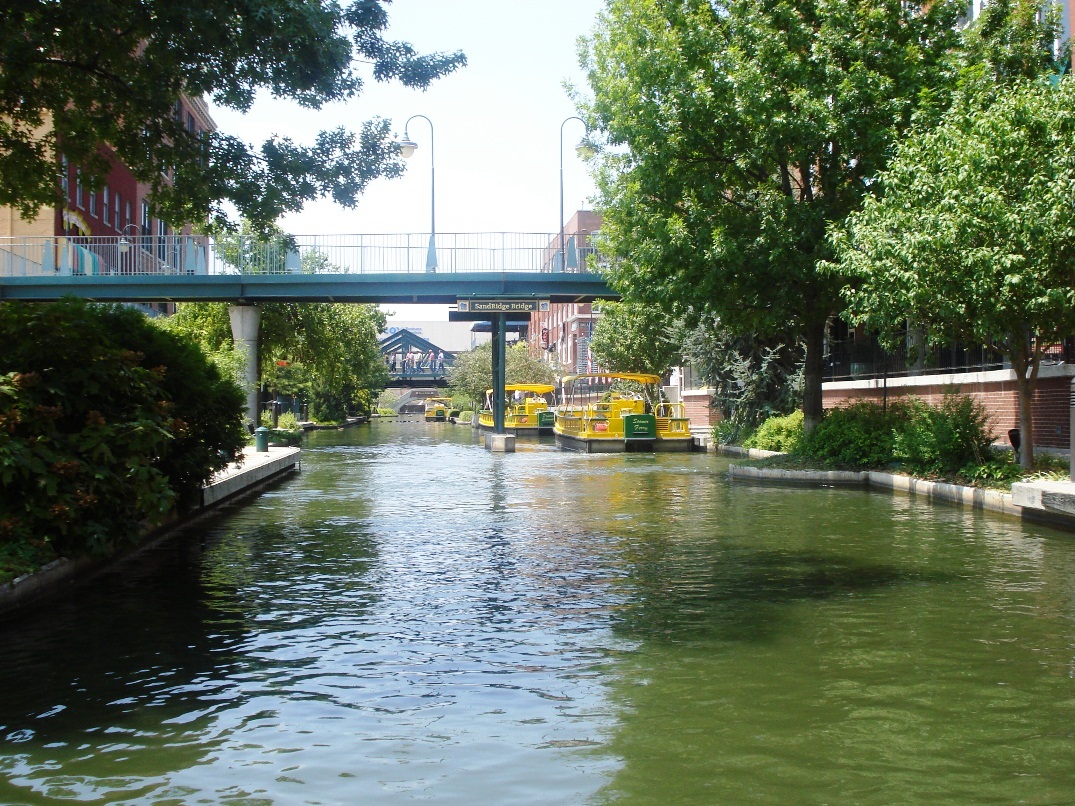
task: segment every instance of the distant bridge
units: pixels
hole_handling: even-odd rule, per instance
[[[248,236],[176,236],[0,238],[0,300],[49,301],[68,296],[111,302],[219,301],[241,303],[277,301],[450,304],[462,297],[542,298],[554,302],[582,302],[617,297],[599,273],[601,257],[593,248],[576,248],[573,239],[567,239],[561,251],[557,235],[526,233],[438,234],[432,246],[428,235],[415,234],[281,237],[267,240]]]

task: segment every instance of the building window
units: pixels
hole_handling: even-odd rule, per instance
[[[120,213],[121,207],[120,198],[120,194],[118,191],[114,193],[114,225],[115,229],[119,230],[121,225]]]
[[[66,202],[70,200],[69,164],[66,156],[61,156],[61,179],[63,194]]]
[[[150,214],[148,202],[143,200],[141,206],[141,231],[143,235],[151,235],[150,224]]]
[[[104,224],[111,226],[110,190],[107,184],[103,187],[102,194],[102,219]]]
[[[76,170],[75,200],[76,206],[81,209],[83,208],[83,189],[80,170]]]
[[[126,200],[124,207],[124,228],[128,227],[131,223],[131,202]]]
[[[92,191],[89,194],[89,212],[92,217],[97,217],[97,193]]]
[[[187,114],[187,131],[193,134],[196,133],[197,128],[195,119],[192,114]]]

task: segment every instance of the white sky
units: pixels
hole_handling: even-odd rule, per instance
[[[426,115],[433,123],[437,232],[517,232],[554,233],[559,229],[560,147],[561,124],[576,111],[563,86],[565,80],[586,91],[585,80],[578,66],[576,39],[591,32],[602,0],[397,0],[388,6],[389,22],[386,38],[410,43],[419,53],[464,51],[469,65],[421,91],[370,81],[356,100],[313,111],[266,97],[245,115],[213,105],[212,114],[220,129],[257,145],[274,133],[310,144],[317,131],[345,125],[356,131],[363,121],[377,116],[390,119],[395,133],[402,137],[404,123],[412,114]],[[372,182],[356,209],[347,210],[327,201],[312,202],[300,213],[286,216],[281,222],[283,229],[296,235],[370,233],[430,232],[430,126],[421,118],[411,121],[408,135],[419,145],[402,178]],[[568,220],[576,209],[590,209],[595,187],[574,148],[586,131],[578,120],[563,126],[564,216]],[[401,319],[446,319],[446,313],[433,306],[391,306]]]

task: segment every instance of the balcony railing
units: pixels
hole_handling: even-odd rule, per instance
[[[0,238],[0,276],[79,276],[179,274],[325,274],[426,273],[429,234],[366,234],[281,237],[267,240],[249,236],[152,236]],[[552,272],[561,270],[561,255],[555,234],[531,233],[446,233],[436,235],[437,272]],[[567,272],[596,272],[601,258],[593,247],[576,248],[572,240],[564,260]]]
[[[1000,353],[982,346],[966,346],[959,344],[921,349],[912,357],[906,347],[886,352],[872,337],[830,343],[825,360],[824,381],[861,380],[886,377],[914,376],[985,371],[1011,368],[1010,364]],[[1046,346],[1043,352],[1043,362],[1047,364],[1072,363],[1075,359],[1075,338]]]

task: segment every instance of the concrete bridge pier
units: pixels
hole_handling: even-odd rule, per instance
[[[245,389],[247,397],[247,419],[252,428],[257,428],[259,421],[258,354],[258,335],[260,323],[260,309],[254,305],[230,305],[229,313],[234,343],[245,355]]]

